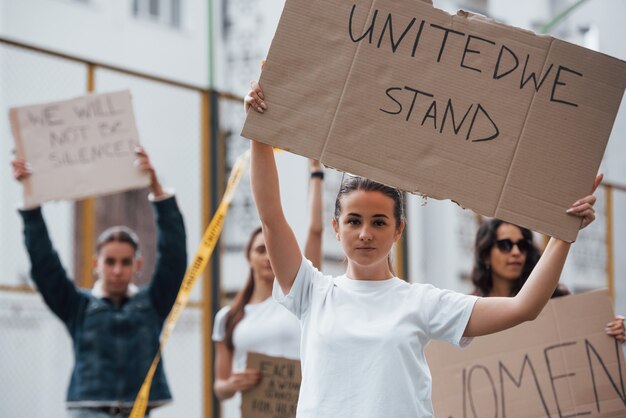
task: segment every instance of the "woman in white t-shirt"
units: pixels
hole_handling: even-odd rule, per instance
[[[333,227],[347,257],[347,272],[341,277],[325,276],[306,261],[283,214],[280,198],[277,172],[271,147],[252,140],[251,147],[251,185],[263,228],[267,248],[275,274],[274,297],[298,317],[302,326],[302,379],[297,414],[298,418],[372,418],[432,418],[431,377],[422,349],[430,339],[441,339],[459,346],[465,345],[471,337],[497,332],[535,318],[546,304],[557,284],[570,244],[557,239],[551,240],[538,264],[517,296],[512,298],[482,298],[439,289],[427,284],[409,284],[394,276],[389,264],[389,256],[393,245],[401,236],[404,226],[402,195],[398,190],[363,178],[351,177],[343,183],[336,200]],[[595,196],[591,195],[576,202],[567,212],[581,218],[583,227],[593,221]],[[246,110],[252,107],[261,114],[268,108],[259,85],[255,83],[245,99]]]
[[[215,344],[215,374],[214,391],[219,400],[224,400],[235,397],[234,406],[231,415],[239,416],[240,393],[257,385],[260,380],[259,370],[247,368],[246,364],[248,352],[255,352],[271,356],[300,359],[300,325],[295,317],[271,297],[274,274],[267,252],[261,227],[253,231],[246,247],[246,256],[250,269],[247,282],[235,297],[232,304],[221,309],[216,315],[213,330],[213,340]],[[317,266],[321,264],[322,233],[323,229],[322,212],[322,182],[324,175],[321,164],[314,160],[309,160],[310,176],[309,201],[310,221],[306,244],[305,256]]]

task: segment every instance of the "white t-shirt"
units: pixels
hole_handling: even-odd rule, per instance
[[[299,321],[286,309],[278,303],[271,296],[261,303],[255,304],[249,304],[244,307],[244,316],[234,329],[233,336],[234,351],[233,356],[232,371],[239,371],[246,368],[247,352],[254,352],[277,357],[283,357],[296,360],[300,358],[300,349],[301,327]],[[212,339],[217,342],[223,342],[225,338],[225,329],[226,315],[231,308],[227,306],[217,312],[214,323]],[[231,402],[224,403],[224,407],[229,411],[229,416],[241,416],[239,411],[241,399],[238,392]]]
[[[297,418],[369,418],[391,417],[396,418],[427,418],[433,416],[431,396],[431,376],[422,350],[430,339],[440,339],[459,346],[466,346],[470,341],[462,337],[477,297],[439,289],[427,284],[409,284],[398,278],[377,281],[353,280],[344,276],[337,277],[325,276],[313,267],[308,260],[304,259],[289,294],[285,296],[275,281],[273,293],[274,297],[300,319],[302,326],[302,381],[297,413]]]

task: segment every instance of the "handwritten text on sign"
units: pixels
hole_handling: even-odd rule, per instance
[[[11,116],[18,154],[32,166],[32,195],[25,196],[26,204],[38,204],[50,199],[76,198],[147,186],[147,179],[133,165],[135,147],[139,144],[129,91],[87,96],[71,100],[11,109]]]
[[[360,10],[353,4],[348,22],[349,39],[355,43],[367,43],[371,47],[390,51],[394,54],[405,54],[414,57],[418,54],[432,54],[433,63],[441,63],[444,54],[453,55],[456,51],[458,56],[445,57],[448,62],[453,61],[462,69],[479,73],[496,81],[508,78],[519,80],[519,89],[532,88],[538,93],[542,88],[552,89],[548,101],[578,108],[577,103],[567,97],[566,86],[570,83],[575,83],[583,74],[573,69],[551,63],[546,67],[542,57],[531,59],[531,54],[526,52],[525,57],[514,49],[496,40],[470,34],[413,17],[399,16],[390,12],[385,15],[376,8],[371,14],[369,8],[361,6]],[[379,110],[387,114],[404,116],[406,123],[413,119],[421,126],[430,126],[441,133],[446,129],[456,135],[465,131],[465,139],[477,142],[496,139],[500,133],[500,129],[484,105],[479,102],[461,110],[457,104],[455,117],[455,105],[452,99],[439,97],[428,87],[399,85],[386,88],[387,104]],[[478,137],[472,134],[476,127],[487,124],[489,135]],[[438,48],[420,49],[421,39]],[[367,21],[364,30],[362,23],[365,16]],[[491,54],[490,60],[483,52]],[[457,47],[446,49],[450,44]],[[494,51],[498,51],[495,59]]]
[[[626,62],[546,36],[541,36],[466,12],[451,15],[432,6],[429,1],[401,0],[323,0],[319,1],[287,0],[260,81],[269,106],[265,114],[249,113],[242,132],[243,136],[322,162],[331,167],[405,190],[439,199],[449,199],[482,215],[495,217],[572,242],[576,237],[581,222],[565,212],[572,202],[587,194],[595,177],[626,85]]]
[[[437,415],[454,418],[500,417],[517,418],[586,416],[595,418],[626,416],[625,366],[621,344],[604,333],[604,326],[611,319],[610,302],[604,291],[585,295],[569,296],[551,303],[537,320],[499,334],[478,338],[464,351],[440,342],[431,343],[426,351],[433,378],[433,404]]]
[[[266,356],[255,353],[248,353],[247,368],[257,369],[261,372],[262,378],[260,384],[252,389],[243,393],[242,408],[242,418],[295,418],[301,379],[300,361]]]

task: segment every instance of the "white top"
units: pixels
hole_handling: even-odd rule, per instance
[[[246,368],[247,352],[255,352],[266,355],[278,357],[283,357],[296,360],[300,358],[300,343],[301,327],[299,321],[286,309],[278,303],[271,296],[261,303],[255,304],[249,304],[244,307],[244,316],[234,329],[233,338],[234,349],[232,371],[240,371]],[[227,305],[217,313],[215,318],[212,339],[216,342],[223,342],[225,338],[225,329],[226,315],[231,308]],[[231,412],[229,416],[240,416],[240,409],[241,398],[238,392],[230,405],[224,405]]]
[[[465,346],[471,341],[462,337],[477,297],[439,289],[427,284],[409,284],[396,277],[378,281],[353,280],[345,276],[335,277],[325,276],[313,267],[308,260],[304,259],[289,294],[285,296],[275,281],[273,296],[300,319],[302,326],[302,381],[297,412],[297,418],[373,417],[414,418],[433,417],[431,394],[431,376],[422,350],[430,339],[441,339],[458,346]]]

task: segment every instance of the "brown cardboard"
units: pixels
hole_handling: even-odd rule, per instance
[[[321,160],[324,164],[409,191],[441,199],[450,199],[485,216],[494,216],[573,242],[581,222],[564,211],[591,190],[626,84],[626,62],[546,36],[540,36],[461,11],[454,17],[424,1],[404,0],[287,0],[260,80],[269,108],[264,114],[249,112],[242,135],[301,155]]]
[[[610,299],[606,290],[558,298],[551,301],[535,321],[528,322],[506,331],[475,339],[466,349],[459,349],[443,342],[433,341],[425,349],[433,380],[433,404],[436,416],[450,418],[498,417],[517,418],[572,417],[579,415],[591,418],[626,416],[625,367],[622,346],[613,338],[606,335],[604,329],[613,316]]]
[[[268,356],[256,353],[249,353],[247,359],[247,367],[261,371],[262,378],[260,384],[242,394],[242,418],[295,418],[301,380],[301,372],[300,361]]]
[[[26,160],[32,168],[32,174],[24,183],[24,207],[33,207],[49,200],[74,199],[111,193],[149,186],[149,177],[134,165],[135,156],[134,149],[139,143],[129,90],[111,93],[95,94],[62,101],[12,108],[9,115],[16,146],[16,155]]]

